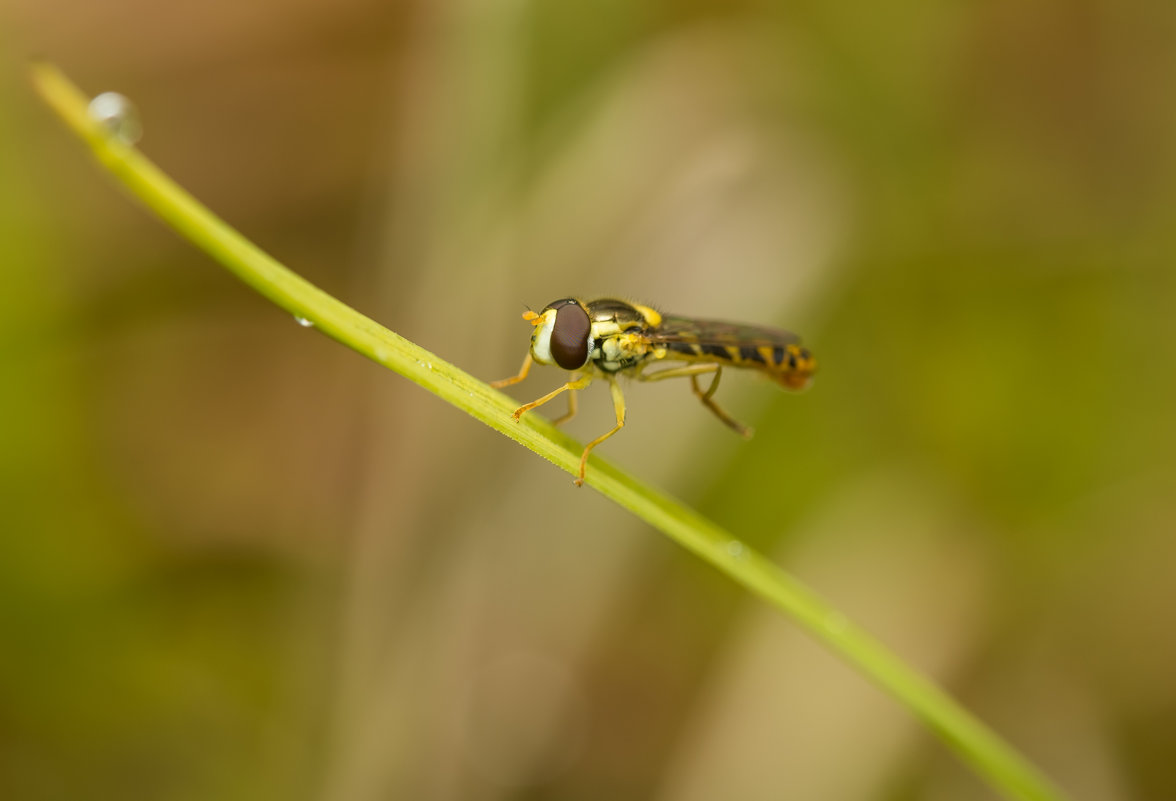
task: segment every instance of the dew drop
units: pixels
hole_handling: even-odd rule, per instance
[[[94,97],[88,107],[89,116],[104,126],[113,137],[124,144],[130,145],[135,143],[142,137],[142,126],[138,112],[133,103],[125,96],[116,92],[104,92]]]
[[[296,316],[294,318],[298,325],[303,327],[310,328],[314,327],[314,322],[304,317]]]
[[[744,544],[738,540],[730,540],[726,546],[727,554],[737,559],[744,557],[746,550]]]

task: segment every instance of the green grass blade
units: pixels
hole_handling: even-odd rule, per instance
[[[517,403],[477,379],[368,318],[293,273],[259,249],[190,196],[133,147],[118,140],[107,127],[88,115],[88,98],[52,65],[42,63],[32,66],[32,80],[40,96],[91,149],[106,169],[158,216],[248,284],[290,314],[312,322],[316,328],[346,346],[413,381],[449,403],[528,448],[575,476],[582,446],[537,416],[528,415],[519,423],[510,417]],[[696,512],[602,460],[593,457],[585,482],[792,618],[919,717],[1007,798],[1037,801],[1060,801],[1066,797],[1018,752],[946,694],[789,574]]]

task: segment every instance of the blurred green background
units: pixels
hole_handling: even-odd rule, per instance
[[[127,201],[32,95],[24,72],[30,56],[54,58],[86,91],[121,90],[141,108],[146,153],[231,223],[322,288],[486,380],[513,374],[528,344],[521,311],[567,295],[634,297],[673,312],[777,325],[802,332],[823,366],[811,392],[789,396],[754,376],[726,376],[719,400],[758,434],[743,443],[698,406],[683,381],[632,387],[628,427],[600,453],[693,504],[800,576],[993,724],[1078,799],[1176,798],[1176,102],[1176,6],[1164,0],[949,3],[513,2],[159,3],[8,0],[0,11],[0,791],[3,799],[903,799],[990,799],[992,793],[905,712],[760,603],[564,474],[402,380],[291,321]],[[588,439],[611,424],[607,392],[593,387],[569,430]],[[528,401],[558,384],[559,371],[538,370],[512,394]]]

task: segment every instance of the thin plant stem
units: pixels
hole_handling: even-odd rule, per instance
[[[405,377],[575,476],[582,447],[542,418],[527,414],[520,423],[511,418],[516,402],[463,371],[382,326],[304,280],[267,255],[188,194],[131,145],[120,141],[103,122],[90,117],[89,99],[52,64],[36,63],[31,69],[33,83],[40,96],[89,147],[105,169],[146,206],[178,232],[280,308],[359,353]],[[1066,797],[1031,763],[960,704],[787,572],[689,507],[643,483],[604,460],[592,458],[585,483],[780,610],[910,710],[1006,798],[1039,801],[1061,801]]]

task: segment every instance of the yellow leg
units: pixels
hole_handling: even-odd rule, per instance
[[[666,379],[702,375],[718,372],[722,367],[717,364],[695,364],[686,366],[665,369],[650,373],[639,372],[635,377],[639,380],[645,382],[652,382]]]
[[[570,391],[567,396],[567,401],[568,409],[566,414],[552,421],[553,425],[559,426],[571,419],[577,414],[577,395],[575,391]],[[574,373],[569,381],[573,382],[578,381],[580,377],[578,373]]]
[[[715,414],[724,424],[745,438],[750,438],[753,430],[735,420],[713,401],[713,396],[718,387],[722,368],[719,364],[696,364],[667,369],[647,374],[638,373],[637,379],[644,381],[655,381],[671,378],[690,377],[693,392],[711,412]],[[704,393],[698,384],[697,377],[711,372],[714,376],[708,389]]]
[[[609,382],[616,418],[616,423],[615,427],[592,441],[585,447],[581,459],[578,478],[573,482],[578,486],[582,486],[584,482],[587,462],[590,453],[594,447],[609,438],[623,427],[625,423],[625,404],[622,391],[614,376],[606,373],[606,377]]]
[[[722,374],[720,369],[716,369],[710,385],[704,394],[700,393],[700,389],[697,380],[697,376],[693,375],[691,377],[692,386],[696,394],[704,400],[712,398],[718,387]]]
[[[693,392],[708,409],[712,411],[719,419],[738,434],[746,439],[750,438],[753,433],[752,429],[735,420],[712,400],[713,396],[718,386],[721,373],[721,369],[716,369],[714,376],[709,387],[704,394],[698,383],[696,374],[690,376]]]
[[[497,389],[512,385],[520,382],[526,378],[533,364],[532,354],[528,351],[517,375],[490,383],[491,387]]]
[[[586,375],[574,380],[569,381],[562,386],[534,401],[516,409],[512,416],[516,421],[520,418],[522,414],[546,403],[560,394],[565,391],[575,391],[583,389],[589,385],[592,379],[591,375]]]

